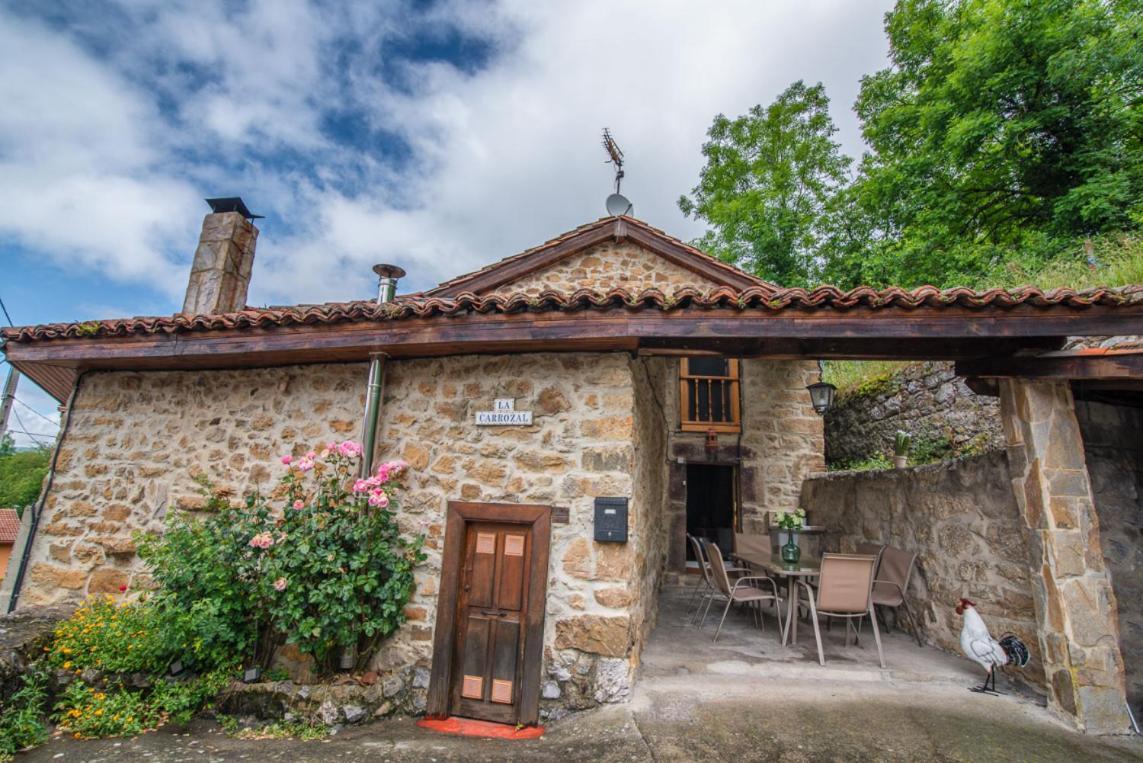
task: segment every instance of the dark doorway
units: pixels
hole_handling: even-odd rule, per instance
[[[709,539],[717,544],[724,553],[732,551],[733,535],[736,524],[736,467],[731,465],[687,464],[686,493],[687,532],[696,537]],[[687,552],[688,564],[697,562],[688,543]]]

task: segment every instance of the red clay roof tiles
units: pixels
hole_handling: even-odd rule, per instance
[[[13,544],[17,537],[20,527],[20,519],[15,509],[0,509],[0,545]]]
[[[3,338],[11,342],[240,329],[244,328],[387,321],[461,314],[560,311],[652,310],[667,311],[720,308],[741,311],[831,310],[844,311],[862,308],[877,310],[929,308],[1006,309],[1024,305],[1042,308],[1082,308],[1095,305],[1143,304],[1143,286],[1082,291],[1067,289],[1044,291],[1030,286],[1011,290],[996,289],[980,292],[965,288],[942,290],[928,286],[907,290],[895,287],[878,290],[867,287],[844,291],[828,286],[811,289],[760,286],[741,290],[724,287],[703,291],[687,287],[669,295],[652,288],[636,294],[620,288],[604,293],[582,289],[573,293],[546,291],[536,296],[522,294],[478,296],[467,292],[448,298],[411,295],[383,305],[370,301],[359,301],[251,309],[226,314],[115,319],[82,323],[62,323],[2,329]]]

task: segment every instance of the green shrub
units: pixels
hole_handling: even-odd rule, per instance
[[[286,640],[314,658],[319,668],[332,668],[338,649],[355,649],[358,665],[364,665],[381,644],[405,620],[404,609],[414,590],[413,568],[426,557],[421,551],[422,539],[405,540],[396,523],[397,494],[407,467],[403,462],[384,463],[366,479],[353,479],[361,446],[348,440],[299,457],[283,456],[289,470],[269,498],[255,493],[238,506],[202,479],[208,498],[205,512],[177,515],[166,534],[139,537],[140,551],[159,587],[152,600],[165,613],[172,641],[186,644],[197,665],[208,668],[245,658],[266,667],[276,646]]]
[[[10,697],[8,701],[0,704],[0,761],[10,760],[16,752],[25,748],[41,744],[48,739],[48,731],[45,723],[46,711],[48,674],[42,667],[33,667],[24,673],[21,679],[23,683],[22,687]]]
[[[158,679],[150,689],[134,689],[115,684],[102,688],[93,687],[79,679],[68,685],[56,705],[56,719],[60,728],[71,733],[76,738],[97,738],[135,735],[170,722],[182,724],[190,721],[194,714],[211,701],[229,682],[229,674],[222,670],[185,680]]]
[[[107,595],[89,598],[68,618],[60,622],[55,629],[53,642],[47,656],[51,666],[77,672],[89,668],[112,673],[128,673],[163,674],[172,661],[176,660],[184,645],[172,639],[162,611],[149,601],[127,602]]]
[[[158,725],[158,718],[144,701],[141,693],[117,688],[105,690],[93,688],[79,679],[69,684],[56,706],[56,718],[60,728],[71,733],[76,739],[134,735]]]
[[[929,433],[922,433],[915,436],[910,451],[910,461],[915,465],[923,465],[955,457],[957,453],[949,436],[945,434]]]
[[[843,461],[832,464],[828,467],[829,471],[870,471],[890,469],[893,468],[893,464],[885,454],[879,453],[875,453],[864,459],[849,461]]]

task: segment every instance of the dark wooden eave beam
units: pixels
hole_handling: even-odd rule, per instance
[[[1063,352],[1032,356],[996,357],[957,361],[955,371],[957,375],[978,378],[997,378],[1010,377],[1034,379],[1066,379],[1076,381],[1133,381],[1143,380],[1143,350],[1127,352]]]

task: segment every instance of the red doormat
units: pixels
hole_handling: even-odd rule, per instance
[[[543,736],[545,729],[541,726],[528,726],[518,728],[512,725],[457,717],[449,717],[444,719],[422,719],[416,722],[418,727],[441,733],[463,736],[504,739],[536,739]]]

